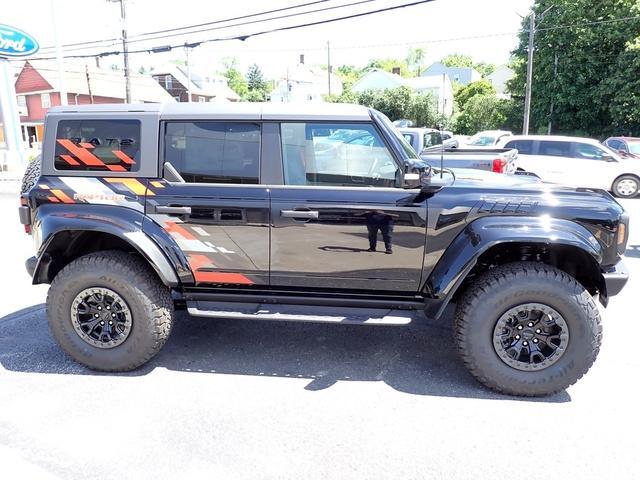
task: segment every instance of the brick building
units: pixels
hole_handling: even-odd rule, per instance
[[[49,61],[26,61],[16,79],[15,86],[24,140],[31,144],[42,141],[44,116],[49,107],[61,105],[57,64]],[[123,72],[79,65],[65,64],[64,75],[67,93],[67,101],[68,105],[98,103],[125,103],[125,81]],[[150,76],[133,74],[130,78],[132,103],[151,103],[174,102],[173,97],[169,94]]]

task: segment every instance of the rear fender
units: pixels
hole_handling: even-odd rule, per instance
[[[442,256],[426,281],[423,291],[427,299],[426,314],[432,318],[438,318],[462,282],[476,264],[479,257],[490,248],[503,243],[526,243],[546,245],[561,245],[579,248],[589,254],[597,265],[602,261],[603,249],[592,233],[582,226],[569,220],[551,218],[547,216],[529,217],[494,216],[481,218],[469,224],[454,240]]]
[[[177,286],[184,279],[192,278],[190,271],[184,271],[179,258],[175,253],[180,251],[175,243],[167,234],[150,236],[143,232],[142,227],[145,219],[142,213],[128,208],[104,205],[52,205],[44,204],[37,209],[33,224],[33,235],[37,250],[37,261],[33,277],[33,283],[47,283],[55,273],[50,272],[56,256],[65,256],[64,251],[73,254],[73,242],[83,234],[90,233],[103,233],[111,235],[125,242],[146,259],[156,272],[163,283],[171,287]]]

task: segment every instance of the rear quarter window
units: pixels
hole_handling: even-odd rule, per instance
[[[517,149],[519,154],[533,154],[533,140],[513,140],[505,143],[505,148],[513,148]]]
[[[571,142],[563,141],[551,141],[545,140],[539,142],[539,155],[551,156],[566,157],[571,157]]]
[[[84,171],[133,172],[139,170],[140,154],[140,139],[141,125],[139,120],[112,119],[110,120],[61,120],[58,124],[56,133],[55,156],[54,164],[56,170]]]

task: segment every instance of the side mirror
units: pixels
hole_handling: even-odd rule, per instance
[[[420,178],[420,174],[416,173],[405,173],[404,178],[404,188],[409,189],[414,189],[419,188],[422,186]]]

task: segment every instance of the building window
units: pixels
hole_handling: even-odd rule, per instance
[[[454,81],[458,81],[460,80],[460,76],[459,74],[455,74],[454,77]]]
[[[180,96],[178,95],[179,96],[175,96],[173,97],[176,102],[180,102],[181,100]]]
[[[206,102],[206,98],[203,96],[198,96],[198,102],[202,103]]]
[[[42,93],[41,96],[41,102],[42,108],[49,108],[51,107],[51,103],[50,94],[48,93]]]
[[[173,88],[172,83],[172,79],[171,75],[165,75],[164,80],[166,89],[171,89]]]
[[[26,96],[22,95],[18,95],[17,98],[17,103],[19,107],[27,107]]]

